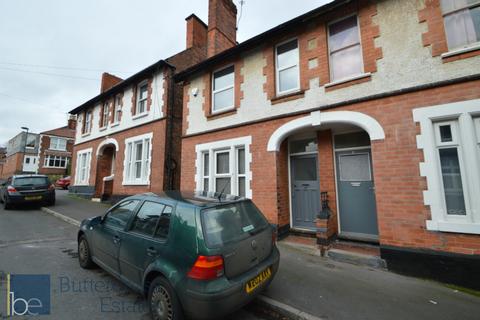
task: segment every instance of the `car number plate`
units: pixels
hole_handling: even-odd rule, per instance
[[[32,200],[38,200],[42,199],[42,196],[29,196],[25,197],[25,200],[29,201]]]
[[[251,293],[253,291],[263,283],[268,280],[271,276],[272,275],[271,268],[272,267],[269,267],[263,271],[255,277],[247,282],[246,285],[245,289],[247,293]]]

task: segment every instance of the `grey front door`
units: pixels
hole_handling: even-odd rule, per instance
[[[371,154],[370,149],[365,149],[361,150],[336,152],[337,169],[337,178],[340,224],[340,234],[347,237],[368,240],[374,240],[378,239],[378,232],[375,193],[371,161]]]
[[[291,163],[292,191],[292,227],[315,230],[315,219],[321,208],[320,203],[319,181],[318,177],[317,154],[311,154],[313,155],[291,156]]]

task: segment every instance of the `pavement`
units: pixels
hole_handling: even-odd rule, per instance
[[[430,319],[441,320],[446,319],[478,320],[480,312],[480,298],[448,287],[440,283],[395,274],[381,269],[341,262],[315,255],[311,249],[281,241],[277,243],[281,253],[281,261],[278,273],[270,286],[255,305],[268,307],[262,310],[270,310],[270,314],[291,319],[332,319],[336,320],[365,319]],[[105,213],[107,206],[83,199],[73,198],[60,191],[57,195],[57,205],[48,209],[58,215],[80,220]],[[55,227],[58,232],[48,231],[47,236],[62,239],[71,230],[62,222],[63,228]],[[4,235],[0,223],[0,257],[4,256],[2,252],[2,239]],[[19,237],[14,230],[7,230],[7,237]],[[27,230],[22,226],[18,226],[23,233]],[[0,271],[3,263],[0,259]],[[48,217],[48,222],[55,217]],[[70,248],[75,248],[73,242]]]

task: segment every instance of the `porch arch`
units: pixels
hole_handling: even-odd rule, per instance
[[[267,151],[279,151],[282,141],[294,132],[311,127],[318,127],[323,124],[340,123],[352,124],[361,128],[368,133],[371,141],[385,139],[385,134],[381,125],[372,117],[359,112],[347,111],[335,111],[327,112],[313,111],[310,115],[290,121],[279,127],[271,136],[268,143]]]
[[[115,151],[118,152],[119,150],[119,145],[116,139],[110,138],[103,140],[98,147],[96,153],[97,157],[103,154],[103,152],[104,148],[110,145],[116,146],[115,147]]]

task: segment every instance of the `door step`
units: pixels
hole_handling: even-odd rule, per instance
[[[358,252],[350,251],[338,249],[333,248],[327,251],[327,256],[331,259],[336,261],[349,263],[357,265],[362,265],[375,268],[382,269],[386,269],[387,265],[385,260],[383,260],[380,256],[376,255],[363,254]]]

